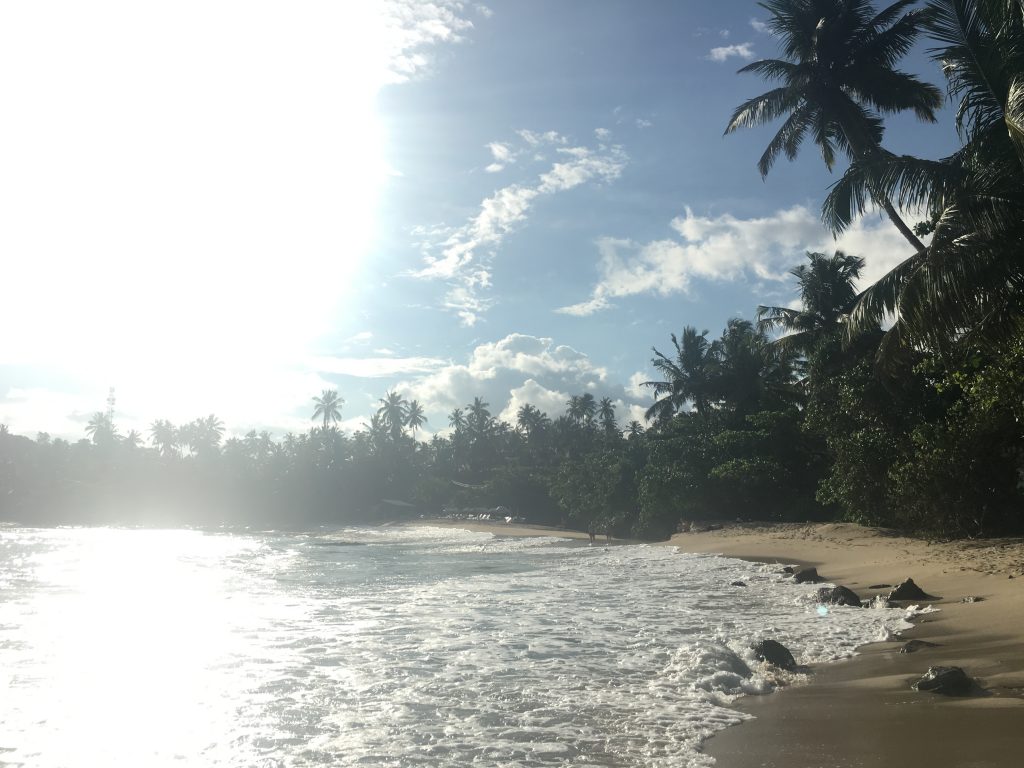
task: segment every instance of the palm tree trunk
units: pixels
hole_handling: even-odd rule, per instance
[[[869,190],[875,203],[881,206],[890,220],[919,255],[927,251],[926,247],[903,220],[887,196],[880,193],[873,184],[869,184]],[[868,163],[882,149],[879,144],[865,144],[844,131],[856,158]]]
[[[902,219],[890,201],[885,197],[879,194],[875,194],[872,188],[873,195],[876,199],[876,203],[882,200],[882,206],[890,220],[904,237],[915,249],[918,254],[923,253],[927,250],[926,247]]]

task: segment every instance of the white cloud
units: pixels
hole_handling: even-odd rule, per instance
[[[447,415],[453,408],[463,407],[477,396],[489,403],[491,413],[513,424],[518,407],[526,403],[533,404],[553,418],[564,413],[566,400],[572,395],[590,391],[599,399],[606,396],[625,403],[634,398],[622,386],[609,381],[607,370],[596,364],[585,354],[568,346],[556,344],[553,339],[513,333],[495,342],[482,344],[475,348],[466,364],[452,364],[427,375],[402,383],[397,387],[406,397],[418,399],[429,412]]]
[[[508,164],[514,163],[516,158],[509,145],[498,142],[491,142],[487,146],[491,153],[494,161],[484,169],[491,173],[502,171]]]
[[[650,374],[639,371],[632,374],[629,379],[626,391],[635,398],[642,399],[646,397],[650,397],[650,393],[648,389],[642,386],[643,382],[651,380]]]
[[[475,4],[475,9],[482,17],[490,19],[494,15],[494,11],[490,8],[482,4]]]
[[[736,57],[748,60],[753,58],[755,54],[752,47],[753,43],[747,42],[733,45],[712,48],[708,55],[709,59],[716,62],[726,62],[730,57]]]
[[[649,128],[653,126],[653,122],[649,120],[642,118],[637,118],[635,121],[636,126],[641,129],[645,129]]]
[[[380,50],[389,60],[390,82],[401,82],[415,77],[428,70],[432,64],[431,49],[439,44],[448,44],[462,42],[467,32],[473,28],[473,23],[462,15],[465,6],[458,0],[434,0],[428,3],[417,0],[385,0],[382,6],[387,34],[382,36],[385,43]],[[484,6],[477,6],[477,10],[483,18],[490,18]],[[357,26],[356,33],[366,31]]]
[[[601,141],[607,141],[611,136],[611,130],[604,128],[595,128],[594,133],[595,137]]]
[[[375,378],[390,377],[434,371],[446,364],[444,360],[427,357],[411,357],[399,358],[387,356],[365,358],[321,356],[310,359],[310,366],[315,370],[322,373],[367,378]],[[380,353],[391,354],[390,350],[383,349]]]
[[[726,29],[723,29],[719,30],[719,36],[724,39],[726,39],[730,37],[730,30]]]
[[[752,18],[748,21],[750,25],[756,32],[764,34],[769,32],[768,24],[758,19]]]
[[[837,249],[866,258],[867,266],[860,285],[867,286],[911,254],[910,247],[890,223],[875,216],[863,217],[837,240],[826,232],[817,215],[805,206],[795,206],[760,218],[740,219],[728,214],[716,216],[698,216],[689,209],[669,224],[679,237],[640,243],[630,240],[602,238],[597,241],[599,281],[588,300],[555,310],[563,314],[586,316],[611,307],[614,299],[643,294],[664,296],[690,292],[694,281],[764,281],[788,287],[791,278],[787,271],[799,263],[806,251],[832,252]]]
[[[588,183],[601,184],[617,179],[628,160],[622,147],[600,145],[597,149],[581,146],[564,146],[568,140],[556,132],[537,133],[519,130],[519,135],[530,149],[553,147],[556,160],[530,184],[515,183],[499,189],[481,202],[479,213],[462,226],[454,229],[440,228],[416,230],[425,239],[423,243],[425,266],[411,275],[423,279],[438,279],[447,282],[448,287],[443,303],[444,308],[455,313],[465,325],[473,325],[492,303],[484,293],[491,283],[490,263],[505,237],[525,222],[537,199],[564,192]],[[517,150],[506,144],[495,142],[489,146],[495,159],[515,157]],[[432,232],[444,237],[431,237]]]

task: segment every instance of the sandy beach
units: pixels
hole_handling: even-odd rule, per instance
[[[1024,762],[1024,539],[932,543],[906,538],[888,531],[849,524],[736,524],[712,531],[678,534],[667,543],[687,552],[717,554],[762,562],[813,565],[827,581],[852,588],[862,599],[890,592],[872,585],[894,585],[909,577],[936,599],[922,602],[940,610],[923,616],[896,641],[864,646],[856,658],[813,668],[810,684],[794,686],[771,695],[740,699],[737,707],[755,718],[712,737],[705,749],[724,768],[889,768],[1015,768]],[[930,666],[961,666],[985,693],[960,699],[914,691],[910,687]],[[440,522],[459,527],[508,535],[548,535],[587,538],[582,532],[498,523]],[[908,639],[922,639],[937,644],[907,655],[898,651]]]

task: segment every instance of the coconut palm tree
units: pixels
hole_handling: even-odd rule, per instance
[[[605,397],[601,399],[598,408],[597,415],[603,429],[606,434],[610,435],[618,432],[618,426],[616,420],[615,407],[610,397]]]
[[[313,421],[322,419],[322,427],[326,430],[333,424],[340,420],[341,412],[341,407],[344,403],[344,399],[340,397],[337,390],[323,390],[320,396],[312,398],[315,406],[312,416]]]
[[[466,426],[466,420],[464,412],[461,408],[454,408],[450,413],[448,418],[449,424],[456,433],[458,433],[464,430]]]
[[[729,320],[721,338],[714,343],[716,362],[716,384],[723,408],[740,421],[769,402],[796,401],[798,393],[794,386],[794,372],[788,354],[780,354],[780,350],[772,350],[766,333],[747,320],[735,318]]]
[[[987,343],[1018,336],[1024,311],[1024,268],[1019,257],[1024,228],[1024,8],[1010,0],[933,0],[928,7],[928,32],[940,45],[932,51],[948,79],[950,97],[957,102],[957,126],[965,145],[953,155],[938,161],[883,154],[853,165],[833,189],[825,203],[826,221],[839,233],[865,208],[873,189],[908,207],[926,209],[933,232],[928,252],[909,257],[865,291],[851,314],[850,334],[878,325],[885,317],[896,316],[879,350],[880,359],[891,359],[894,351],[922,342],[939,350],[953,340]]]
[[[468,427],[475,437],[480,438],[490,433],[492,426],[492,418],[489,409],[489,403],[485,402],[479,397],[475,397],[473,402],[467,406],[468,413],[467,422]]]
[[[583,416],[581,408],[580,395],[572,395],[566,403],[566,415],[569,420],[575,424],[579,424],[582,420]]]
[[[129,433],[122,438],[122,444],[127,448],[131,450],[137,449],[142,443],[142,435],[137,431],[133,429],[129,431]]]
[[[597,412],[597,402],[593,394],[589,393],[585,393],[579,397],[579,410],[582,420],[585,425],[590,426],[594,419]]]
[[[633,440],[637,439],[644,434],[644,429],[642,425],[639,421],[631,420],[627,428],[627,435],[628,439]]]
[[[772,346],[785,353],[809,356],[825,336],[838,330],[840,322],[851,310],[857,298],[856,283],[865,265],[864,259],[837,250],[830,258],[822,253],[806,253],[810,264],[802,264],[789,271],[796,278],[800,293],[801,309],[773,306],[759,306],[757,312],[759,328],[763,331],[782,330],[786,333],[773,341]]]
[[[116,431],[109,414],[104,412],[95,412],[89,421],[85,429],[86,434],[89,435],[95,445],[100,446],[110,445],[116,437]]]
[[[199,418],[182,427],[179,431],[179,441],[187,444],[193,455],[204,455],[215,452],[219,447],[225,430],[223,422],[212,413],[206,417]]]
[[[780,152],[794,160],[802,143],[809,137],[818,147],[829,170],[833,169],[838,151],[857,161],[868,161],[880,153],[883,127],[880,115],[912,110],[919,119],[933,123],[943,98],[937,88],[893,67],[920,35],[925,14],[910,8],[916,0],[899,0],[878,13],[869,0],[767,0],[760,4],[769,12],[768,26],[780,43],[785,58],[755,61],[738,71],[752,72],[781,83],[778,87],[745,102],[735,110],[727,126],[726,135],[741,128],[763,125],[785,117],[783,124],[768,145],[757,164],[762,176],[766,176]],[[881,208],[918,253],[926,247],[902,219],[882,189],[870,187],[872,201]]]
[[[152,423],[150,427],[151,442],[158,450],[162,456],[166,458],[174,456],[178,456],[178,431],[172,423],[166,420],[157,420]]]
[[[406,413],[406,425],[412,430],[414,439],[417,429],[427,422],[422,405],[419,404],[417,400],[413,400],[408,403]]]
[[[399,442],[404,434],[404,427],[407,417],[408,402],[396,392],[392,391],[387,393],[380,401],[380,406],[377,412],[393,443]]]
[[[713,397],[714,373],[714,350],[707,338],[708,330],[698,332],[693,326],[685,326],[681,338],[672,333],[671,338],[676,354],[671,358],[652,347],[655,356],[650,363],[663,376],[663,380],[642,382],[642,386],[652,389],[656,399],[654,404],[644,413],[647,420],[667,421],[688,403],[692,402],[698,414],[707,417]]]

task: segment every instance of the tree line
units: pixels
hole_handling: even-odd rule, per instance
[[[1018,0],[936,0],[921,6],[902,0],[880,10],[864,0],[766,0],[762,5],[782,55],[742,68],[774,82],[773,88],[737,107],[725,132],[782,121],[757,165],[766,175],[781,154],[792,159],[810,141],[831,169],[844,156],[849,165],[823,201],[822,219],[837,234],[871,209],[882,211],[908,242],[912,255],[865,290],[858,289],[865,258],[841,252],[806,254],[791,272],[800,297],[799,307],[758,306],[754,320],[730,319],[718,337],[690,325],[651,350],[656,379],[645,383],[653,398],[644,423],[620,424],[613,401],[587,392],[569,397],[563,413],[550,416],[531,404],[520,407],[512,424],[496,418],[480,397],[449,414],[446,434],[416,439],[426,419],[421,404],[389,391],[364,427],[349,435],[337,429],[344,400],[332,389],[313,398],[314,429],[276,441],[265,432],[224,440],[224,424],[213,415],[180,426],[154,421],[146,448],[139,433],[118,434],[111,412],[95,414],[81,442],[15,436],[0,428],[0,516],[25,522],[242,523],[279,526],[390,519],[406,513],[503,506],[535,522],[604,528],[620,536],[664,537],[689,520],[853,520],[940,538],[1018,532],[1024,523],[1024,339],[1021,308],[1024,286],[1024,11]],[[898,61],[922,38],[943,70],[962,146],[947,158],[925,159],[891,153],[884,146],[885,116],[905,111],[935,122],[944,97],[936,87],[897,69]]]

